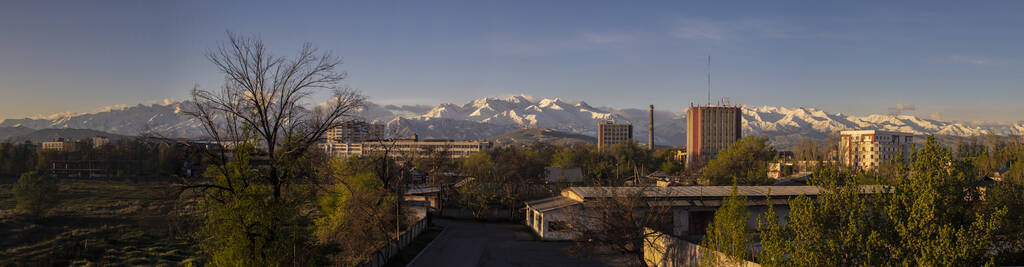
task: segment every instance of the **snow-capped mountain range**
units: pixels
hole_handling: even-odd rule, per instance
[[[509,131],[522,128],[547,128],[567,132],[596,136],[597,124],[602,121],[628,122],[634,124],[634,136],[637,141],[646,142],[648,117],[645,109],[594,107],[582,101],[541,98],[525,95],[478,99],[461,105],[449,103],[432,106],[400,106],[369,103],[356,115],[378,123],[386,123],[391,130],[406,134],[415,133],[425,138],[470,139],[489,139]],[[883,115],[851,116],[805,107],[794,108],[766,106],[743,106],[743,135],[769,136],[778,143],[805,137],[820,138],[832,132],[854,129],[872,129],[907,132],[921,135],[930,134],[961,136],[992,134],[1005,135],[1024,135],[1024,123],[958,122],[926,119],[910,115]],[[106,108],[99,112],[79,114],[62,113],[44,117],[0,120],[0,127],[26,127],[35,129],[56,128],[92,129],[122,135],[137,135],[148,131],[171,137],[202,137],[202,128],[197,122],[181,113],[188,102],[166,102],[141,105]],[[685,113],[655,110],[655,143],[662,145],[682,145],[685,141]]]

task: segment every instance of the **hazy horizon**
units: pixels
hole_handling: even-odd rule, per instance
[[[831,113],[861,115],[894,113],[953,121],[991,121],[1014,122],[1024,120],[1024,87],[1023,48],[1024,3],[1006,2],[995,6],[953,2],[879,3],[753,2],[725,7],[713,3],[519,2],[352,3],[316,2],[299,5],[264,2],[66,2],[42,3],[0,3],[0,85],[0,121],[67,112],[93,112],[107,106],[132,105],[165,99],[185,100],[193,84],[212,89],[220,85],[220,75],[202,54],[226,40],[225,31],[258,35],[279,55],[292,55],[304,41],[343,57],[349,86],[363,91],[374,103],[434,105],[447,102],[462,104],[478,98],[523,94],[585,101],[593,106],[644,109],[648,104],[677,113],[692,102],[706,102],[706,56],[712,56],[712,100],[730,96],[733,103],[755,106],[815,107]]]

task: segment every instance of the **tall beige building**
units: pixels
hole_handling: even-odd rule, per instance
[[[692,106],[687,111],[686,145],[688,154],[686,166],[690,168],[700,166],[717,157],[719,151],[723,150],[742,137],[742,109],[735,106]]]
[[[840,156],[840,160],[845,166],[863,169],[875,169],[881,164],[887,162],[892,159],[899,159],[901,152],[903,161],[908,162],[910,158],[913,147],[913,143],[914,135],[907,133],[882,131],[874,130],[856,130],[852,131],[842,131],[839,147]]]
[[[612,145],[627,142],[633,138],[633,126],[630,124],[616,124],[609,121],[598,123],[598,150],[602,150],[607,148]]]

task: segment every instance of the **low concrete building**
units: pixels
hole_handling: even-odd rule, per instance
[[[367,156],[386,152],[392,155],[400,155],[408,157],[419,157],[431,152],[443,152],[450,158],[465,158],[473,153],[485,150],[491,146],[490,142],[482,141],[427,140],[414,139],[378,140],[371,140],[355,143],[333,142],[320,143],[320,147],[326,154],[338,157],[363,156]]]
[[[542,240],[570,240],[574,238],[567,225],[572,222],[573,217],[593,209],[592,203],[597,199],[627,196],[642,196],[645,207],[637,207],[637,212],[644,212],[657,206],[671,212],[671,234],[682,237],[702,235],[705,229],[713,218],[714,211],[722,204],[723,200],[731,195],[732,186],[671,186],[669,187],[571,187],[564,190],[558,196],[526,202],[526,223]],[[748,229],[755,229],[757,225],[756,218],[767,212],[769,199],[779,217],[784,218],[788,213],[788,201],[802,195],[814,197],[821,193],[821,188],[814,186],[737,186],[737,195],[746,196],[749,214]],[[872,185],[861,186],[864,193],[880,192],[883,187]]]

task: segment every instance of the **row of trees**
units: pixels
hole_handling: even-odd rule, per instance
[[[683,173],[683,163],[675,160],[676,149],[670,148],[656,149],[652,151],[641,147],[632,142],[624,142],[611,146],[605,151],[598,150],[592,145],[580,145],[558,149],[556,153],[551,156],[550,164],[555,167],[564,168],[581,168],[585,177],[590,180],[584,181],[589,185],[601,185],[614,186],[621,185],[630,177],[647,174],[656,171],[661,171],[670,175],[679,175]]]
[[[5,142],[0,144],[0,176],[16,176],[22,173],[33,171],[45,172],[52,168],[51,164],[56,161],[81,162],[92,161],[92,166],[104,170],[108,175],[116,177],[131,176],[168,176],[178,174],[185,162],[197,163],[201,161],[200,154],[190,152],[190,147],[171,141],[143,138],[118,141],[95,148],[89,142],[83,141],[76,143],[76,149],[72,152],[35,149],[25,145]]]

